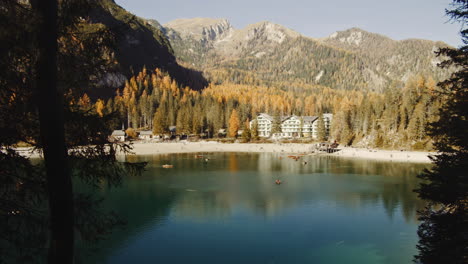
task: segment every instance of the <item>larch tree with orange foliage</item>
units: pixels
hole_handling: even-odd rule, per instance
[[[95,108],[97,113],[100,117],[103,117],[104,113],[105,105],[103,100],[102,99],[98,99],[95,104]]]
[[[229,120],[229,131],[228,133],[229,137],[236,137],[238,131],[240,127],[240,122],[238,114],[236,109],[233,109]]]

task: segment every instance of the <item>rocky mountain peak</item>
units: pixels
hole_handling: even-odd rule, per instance
[[[325,39],[331,40],[338,41],[344,44],[357,46],[361,45],[364,40],[366,35],[370,34],[370,33],[358,28],[354,27],[344,31],[339,31],[335,32],[326,38]]]
[[[294,38],[300,36],[300,34],[292,30],[280,25],[272,23],[268,21],[263,21],[258,23],[252,24],[248,26],[243,30],[246,34],[245,39],[248,40],[254,39],[263,38],[268,41],[276,42],[277,43],[281,43],[288,37]]]
[[[166,27],[172,29],[176,31],[183,37],[190,37],[198,41],[207,42],[214,41],[225,38],[231,34],[234,29],[230,23],[227,19],[198,18],[194,18],[190,19],[178,19],[170,22],[164,25]]]
[[[368,48],[370,46],[376,46],[385,44],[388,45],[393,45],[396,41],[389,38],[385,36],[379,34],[366,31],[359,28],[354,27],[343,31],[338,31],[325,38],[321,39],[324,43],[331,43],[345,47],[353,49],[360,49],[364,46]]]

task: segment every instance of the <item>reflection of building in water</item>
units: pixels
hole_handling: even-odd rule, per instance
[[[362,208],[378,206],[384,208],[390,218],[395,214],[402,215],[408,221],[414,221],[416,210],[424,206],[412,191],[418,184],[416,176],[426,165],[389,162],[368,161],[335,157],[305,156],[296,161],[287,157],[287,154],[275,153],[251,153],[247,154],[231,153],[221,153],[212,156],[208,164],[203,164],[201,160],[193,158],[193,154],[149,156],[131,161],[149,161],[148,173],[155,169],[155,175],[172,190],[177,190],[177,198],[172,204],[171,213],[188,217],[203,218],[207,217],[224,218],[242,210],[253,211],[260,215],[271,216],[279,214],[285,210],[303,206],[307,204],[314,205],[325,202],[358,211]],[[175,163],[174,170],[163,170],[154,164]],[[283,184],[275,185],[275,179],[281,179]]]
[[[269,175],[273,172],[278,173],[296,174],[309,173],[327,173],[330,169],[332,161],[326,157],[320,157],[320,158],[309,156],[298,156],[300,157],[297,161],[288,157],[288,154],[272,153],[259,153],[258,165],[257,168],[260,174],[265,174]],[[283,145],[287,148],[289,146],[286,144]]]

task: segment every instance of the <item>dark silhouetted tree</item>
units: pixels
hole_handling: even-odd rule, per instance
[[[442,63],[441,67],[450,67],[455,66],[458,70],[448,79],[439,84],[438,95],[443,98],[443,104],[439,111],[439,119],[429,125],[428,132],[434,140],[434,145],[439,153],[432,157],[434,166],[430,169],[426,170],[419,177],[424,180],[417,191],[420,197],[430,202],[430,205],[420,212],[421,223],[418,229],[418,234],[420,238],[418,246],[419,254],[415,256],[415,263],[447,263],[460,264],[468,262],[468,216],[467,212],[468,198],[468,136],[467,132],[468,124],[468,45],[468,29],[462,29],[461,34],[465,46],[458,49],[441,49],[439,53],[450,58]],[[453,20],[462,22],[464,26],[468,21],[468,0],[454,0],[453,5],[454,9],[446,11]]]
[[[73,192],[72,181],[84,181],[93,188],[99,188],[99,183],[105,180],[111,185],[118,184],[122,175],[142,167],[117,162],[115,155],[118,147],[126,153],[130,146],[109,143],[107,138],[111,130],[112,116],[99,116],[93,111],[85,111],[78,103],[84,89],[96,86],[99,78],[111,63],[112,57],[107,53],[111,37],[106,29],[87,20],[87,16],[96,1],[59,1],[55,0],[33,1],[5,0],[0,2],[1,33],[0,38],[0,128],[2,132],[0,138],[0,242],[0,262],[13,263],[42,263],[47,258],[49,263],[73,263],[75,230],[83,240],[91,241],[100,238],[119,222],[113,216],[99,214],[97,198]],[[42,151],[45,162],[37,164],[19,155],[15,147],[18,142],[24,142]],[[48,253],[43,252],[48,247]]]

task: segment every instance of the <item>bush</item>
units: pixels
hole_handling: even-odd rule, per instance
[[[32,147],[32,145],[23,141],[20,141],[13,146],[15,147]]]
[[[136,131],[132,128],[128,128],[125,132],[129,138],[134,139],[138,138],[137,137],[137,135]]]

